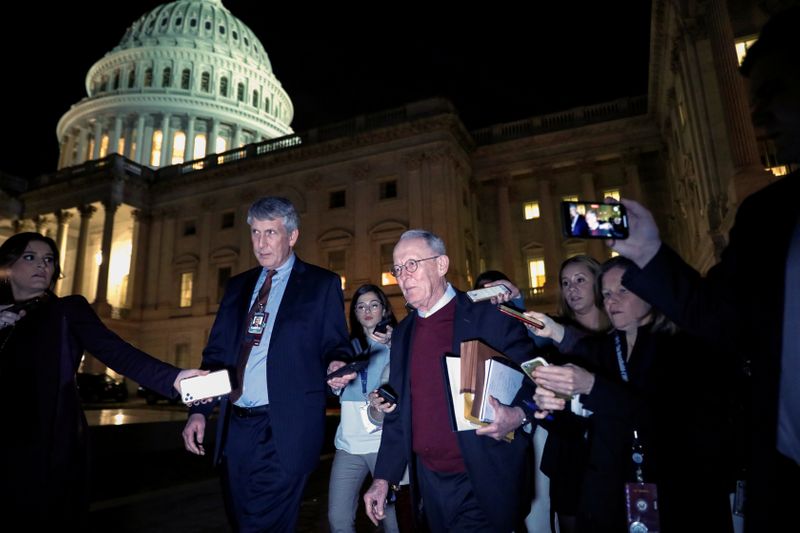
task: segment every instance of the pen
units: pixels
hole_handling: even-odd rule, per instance
[[[536,403],[530,400],[523,400],[523,403],[530,409],[536,411],[540,411],[540,408],[538,407]],[[551,421],[555,420],[553,414],[548,414],[545,418],[545,420]]]

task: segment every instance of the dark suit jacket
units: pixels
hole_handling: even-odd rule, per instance
[[[774,492],[782,487],[774,481],[777,473],[776,432],[783,321],[786,260],[791,236],[800,215],[800,173],[795,172],[747,198],[739,207],[728,245],[717,265],[703,278],[665,245],[642,271],[627,273],[623,280],[625,286],[660,309],[681,327],[750,361],[752,370],[751,435],[747,527],[749,531],[768,531],[777,529],[781,519],[787,518],[791,509],[779,509],[773,504],[777,499]],[[795,479],[795,488],[800,479]]]
[[[88,513],[88,430],[77,389],[75,376],[85,349],[113,369],[166,396],[176,396],[173,385],[179,370],[144,353],[124,341],[104,325],[82,296],[52,297],[31,310],[14,327],[0,330],[0,399],[7,408],[5,416],[6,433],[0,441],[0,510],[4,515],[25,517],[30,530],[80,525]]]
[[[529,436],[518,430],[515,439],[510,443],[476,435],[475,431],[462,431],[458,433],[458,441],[477,499],[497,531],[511,531],[528,512],[531,499],[532,462]],[[415,484],[414,459],[412,448],[412,419],[409,377],[410,359],[409,348],[411,344],[416,313],[412,312],[398,325],[393,334],[390,364],[390,385],[398,394],[398,409],[386,415],[374,478],[397,482],[402,478],[406,465],[410,466],[412,490]],[[452,352],[459,355],[461,341],[478,339],[518,362],[533,358],[536,349],[521,323],[500,313],[489,302],[471,303],[464,293],[457,291]],[[526,386],[521,396],[532,397],[532,387]]]
[[[326,388],[325,374],[328,361],[352,357],[345,323],[340,277],[331,272],[296,258],[274,323],[267,359],[267,376],[273,437],[282,465],[290,471],[302,474],[311,472],[317,464],[324,439]],[[216,369],[227,368],[234,377],[251,296],[262,268],[257,267],[230,279],[203,354],[203,368]],[[219,461],[225,444],[229,403],[226,397],[221,403],[214,463]],[[189,409],[193,413],[211,414],[214,404],[210,403]]]

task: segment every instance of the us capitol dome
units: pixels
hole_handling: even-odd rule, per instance
[[[262,44],[252,31],[217,0],[179,0],[159,6],[142,16],[130,26],[119,44],[91,67],[86,77],[87,96],[62,116],[57,127],[60,152],[58,167],[62,168],[101,158],[116,152],[140,164],[155,168],[200,158],[248,144],[292,134],[291,123],[294,111],[291,100],[273,73],[271,63]]]

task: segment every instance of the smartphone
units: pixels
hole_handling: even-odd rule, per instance
[[[501,284],[493,286],[469,291],[466,293],[468,297],[473,303],[491,299],[492,298],[502,294],[506,294],[512,292],[505,285]]]
[[[532,326],[538,329],[544,329],[544,324],[540,321],[534,318],[526,316],[521,312],[505,304],[501,304],[496,308],[503,313]]]
[[[391,318],[387,317],[378,322],[375,327],[374,330],[375,333],[380,333],[384,334],[387,332],[387,328],[391,325]]]
[[[369,361],[365,359],[351,362],[340,368],[326,375],[326,381],[336,377],[339,377],[363,370],[369,363]]]
[[[387,383],[380,386],[375,392],[389,404],[397,404],[397,395],[393,389]]]
[[[629,235],[628,216],[625,206],[619,203],[609,204],[593,201],[566,201],[561,203],[561,209],[562,231],[565,237],[570,237],[586,239],[627,239]]]
[[[190,403],[209,398],[213,398],[222,396],[231,392],[231,387],[228,370],[219,370],[203,376],[196,376],[184,379],[179,384],[181,391],[181,398],[184,403]]]

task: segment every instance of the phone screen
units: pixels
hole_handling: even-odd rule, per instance
[[[562,229],[565,236],[586,239],[596,238],[601,239],[625,239],[629,237],[627,212],[623,204],[609,204],[591,201],[566,201],[561,203]]]

